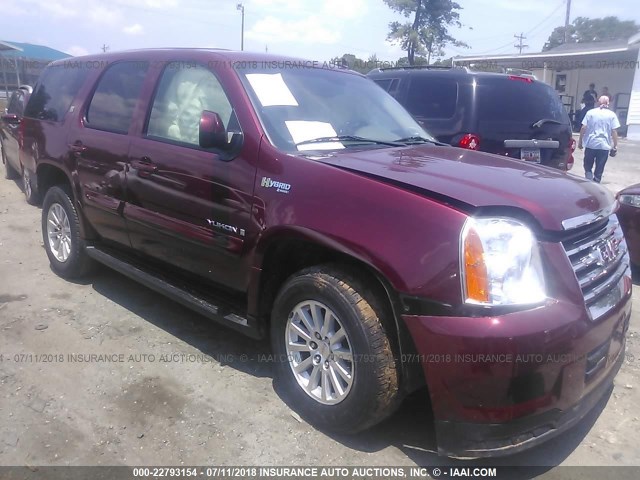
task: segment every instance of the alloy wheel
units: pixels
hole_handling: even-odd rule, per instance
[[[354,381],[355,366],[351,344],[347,333],[337,315],[326,304],[308,300],[300,303],[290,312],[285,330],[285,343],[288,361],[297,383],[309,396],[321,404],[332,405],[339,403],[347,397]]]
[[[60,203],[53,203],[50,207],[47,216],[47,235],[49,242],[49,247],[51,252],[58,261],[63,263],[67,261],[71,252],[71,229],[68,215]]]

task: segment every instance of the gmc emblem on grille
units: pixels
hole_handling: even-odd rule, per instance
[[[611,239],[607,239],[606,241],[594,247],[594,253],[597,259],[597,265],[602,267],[608,265],[614,261],[618,255],[619,247],[618,243]]]

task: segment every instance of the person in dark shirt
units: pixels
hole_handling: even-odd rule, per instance
[[[580,124],[588,111],[594,108],[596,103],[598,99],[598,95],[595,89],[595,84],[591,83],[588,90],[585,91],[583,95],[582,102],[584,105],[580,113]]]
[[[595,103],[596,103],[598,99],[598,95],[595,89],[595,84],[591,83],[589,86],[589,89],[584,92],[582,101],[585,105],[587,111],[595,107]]]

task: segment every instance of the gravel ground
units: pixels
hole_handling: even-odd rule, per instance
[[[302,421],[280,399],[273,386],[267,344],[250,340],[216,325],[182,307],[106,268],[100,268],[84,282],[67,282],[51,272],[43,247],[40,231],[40,209],[27,205],[16,182],[0,179],[0,417],[0,465],[365,465],[369,466],[398,465],[468,465],[468,462],[440,458],[433,453],[434,435],[426,405],[425,391],[408,398],[398,413],[374,429],[357,436],[339,436],[322,433]],[[576,428],[537,448],[513,456],[487,461],[474,461],[472,465],[640,465],[640,369],[639,314],[633,312],[628,342],[628,357],[617,378],[613,392]],[[603,184],[614,191],[640,180],[640,146],[623,140],[618,157],[609,161]],[[565,470],[549,470],[553,478],[569,478]],[[108,356],[81,360],[71,354]],[[582,174],[579,163],[573,173]]]

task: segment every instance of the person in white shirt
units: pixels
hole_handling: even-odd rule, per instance
[[[599,107],[588,111],[583,120],[578,145],[578,149],[583,149],[583,138],[585,139],[584,144],[585,149],[584,160],[585,178],[600,183],[602,179],[603,172],[610,153],[614,156],[617,152],[618,138],[616,129],[620,127],[619,121],[615,113],[609,110],[609,98],[603,94],[598,100]],[[595,164],[595,171],[592,171]]]

